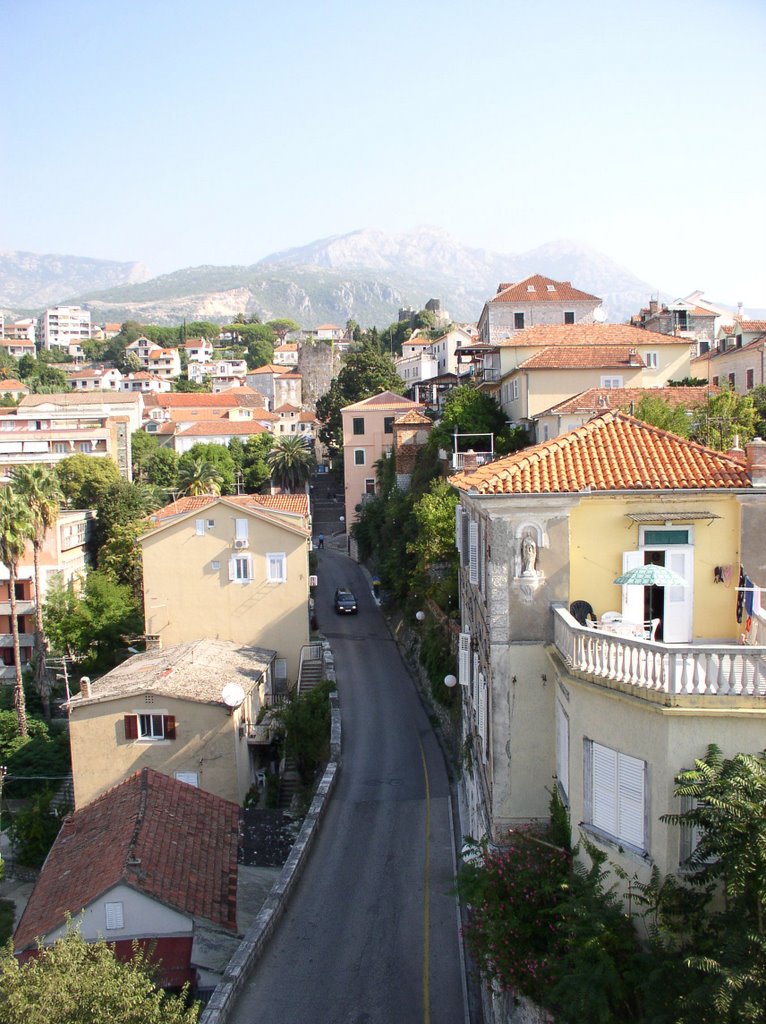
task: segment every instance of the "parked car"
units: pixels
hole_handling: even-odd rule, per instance
[[[335,610],[337,614],[357,614],[358,610],[356,598],[350,590],[343,588],[339,588],[335,591],[334,602]]]

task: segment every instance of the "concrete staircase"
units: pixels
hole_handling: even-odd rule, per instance
[[[278,804],[278,809],[286,811],[291,809],[293,799],[300,787],[300,779],[295,760],[289,756],[285,756],[279,783]]]
[[[301,695],[314,689],[323,678],[323,662],[320,660],[307,660],[303,662],[299,684],[299,692]]]
[[[313,533],[315,540],[320,533],[324,534],[326,542],[333,536],[345,530],[345,523],[341,522],[340,518],[345,513],[342,487],[336,484],[335,479],[329,474],[319,474],[315,473],[312,478],[311,503]]]

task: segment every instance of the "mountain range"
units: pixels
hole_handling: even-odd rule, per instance
[[[55,303],[76,303],[89,308],[94,322],[121,322],[127,319],[160,324],[202,319],[225,323],[241,311],[268,319],[288,316],[307,328],[328,322],[344,325],[350,317],[362,325],[383,327],[396,320],[400,307],[422,308],[430,298],[437,298],[455,322],[475,322],[499,283],[519,280],[539,272],[601,297],[609,321],[623,321],[644,306],[655,289],[599,251],[573,240],[554,241],[520,254],[503,254],[464,245],[439,228],[422,227],[398,234],[365,228],[272,254],[249,266],[197,266],[151,278],[144,264],[17,252],[0,253],[0,311],[15,315],[32,314]]]

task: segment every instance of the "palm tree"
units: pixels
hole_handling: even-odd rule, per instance
[[[305,486],[316,463],[316,459],[311,449],[300,435],[295,435],[276,438],[266,458],[271,472],[272,481],[279,486],[289,491]]]
[[[223,478],[215,464],[202,458],[197,458],[179,467],[177,482],[179,489],[184,493],[190,495],[220,495]]]
[[[8,484],[0,490],[0,560],[9,570],[9,592],[11,625],[13,640],[15,672],[14,702],[17,715],[19,736],[26,737],[27,731],[26,708],[21,669],[19,633],[16,598],[16,587],[19,561],[25,551],[27,544],[34,537],[34,526],[28,502],[13,491],[12,486]]]
[[[31,516],[34,531],[32,535],[35,590],[35,627],[34,650],[35,686],[40,695],[46,719],[50,719],[49,687],[46,666],[46,646],[43,629],[40,578],[40,555],[47,532],[56,524],[64,498],[57,475],[52,469],[41,464],[18,467],[13,475],[13,483],[19,497],[27,502]]]

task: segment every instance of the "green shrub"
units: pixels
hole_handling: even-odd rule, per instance
[[[335,683],[324,680],[309,692],[292,698],[277,714],[285,732],[285,754],[294,758],[301,781],[305,786],[312,783],[318,771],[329,759],[330,715],[329,694],[335,690]]]
[[[26,807],[16,812],[10,821],[9,830],[17,859],[26,866],[36,868],[42,865],[60,829],[62,819],[69,809],[65,807],[55,808],[51,805],[55,792],[50,788],[46,787],[31,797]]]

